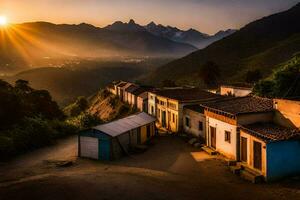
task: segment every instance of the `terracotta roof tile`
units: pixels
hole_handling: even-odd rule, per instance
[[[289,128],[283,127],[273,123],[256,123],[254,124],[247,125],[240,127],[240,128],[246,132],[256,137],[261,139],[266,142],[270,142],[295,139],[300,139],[300,130],[298,129]]]
[[[177,88],[173,89],[158,89],[152,92],[159,96],[167,97],[168,98],[180,101],[192,101],[213,99],[222,98],[222,96],[208,92],[198,88]]]
[[[205,103],[202,104],[204,107],[214,109],[223,112],[229,113],[234,115],[248,113],[264,112],[268,112],[273,110],[273,103],[271,99],[257,97],[255,96],[249,96],[245,97],[229,98],[217,101]]]

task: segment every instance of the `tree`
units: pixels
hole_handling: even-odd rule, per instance
[[[246,76],[246,80],[244,80],[248,83],[255,83],[262,79],[262,75],[260,70],[258,69],[254,70],[251,70],[247,71]]]
[[[83,111],[88,108],[88,102],[86,98],[82,96],[81,96],[77,98],[76,103],[81,110],[82,111]]]
[[[272,76],[265,80],[263,80],[257,83],[254,88],[254,91],[257,95],[269,97],[275,98],[273,97],[286,98],[299,98],[300,96],[300,56],[295,56],[292,60],[288,62],[276,71],[274,72]]]
[[[199,75],[200,77],[208,87],[214,87],[218,86],[218,84],[220,76],[220,71],[219,66],[215,63],[211,61],[209,61],[203,65],[202,66],[200,70],[200,71]]]
[[[18,80],[15,82],[15,89],[17,92],[24,93],[28,93],[32,91],[33,89],[29,86],[29,82],[25,80],[20,80],[22,79]]]

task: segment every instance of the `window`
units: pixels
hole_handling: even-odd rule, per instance
[[[151,106],[151,114],[154,114],[154,106]]]
[[[231,143],[231,132],[227,131],[225,131],[225,141],[229,143]]]
[[[172,116],[172,120],[174,124],[175,122],[175,114],[173,112]]]
[[[190,127],[190,118],[188,117],[185,118],[185,123],[186,127]]]
[[[157,110],[157,116],[159,120],[160,117],[160,109]]]
[[[203,122],[201,121],[199,121],[198,127],[199,131],[203,131]]]

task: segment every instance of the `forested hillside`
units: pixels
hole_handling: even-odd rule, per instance
[[[259,70],[264,77],[270,75],[275,67],[279,64],[291,59],[294,54],[300,50],[300,4],[297,4],[296,6],[287,11],[269,16],[253,22],[247,25],[235,33],[213,44],[202,50],[197,51],[187,56],[169,63],[159,68],[148,78],[147,82],[158,83],[167,79],[175,80],[179,83],[190,83],[192,84],[199,83],[199,73],[202,66],[209,62],[215,63],[220,70],[219,82],[224,83],[240,81],[244,81],[247,73],[250,71]]]

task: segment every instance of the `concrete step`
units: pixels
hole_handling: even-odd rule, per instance
[[[226,161],[228,166],[237,166],[237,161],[235,160],[225,159],[225,161]]]
[[[251,171],[250,171],[246,169],[242,169],[244,170],[240,170],[240,176],[244,179],[249,181],[255,184],[263,182],[263,176],[261,174]]]
[[[203,147],[201,147],[201,149],[210,155],[217,155],[217,152],[209,147],[205,146]]]
[[[241,170],[243,169],[239,166],[229,166],[230,170],[233,174],[239,175]]]

